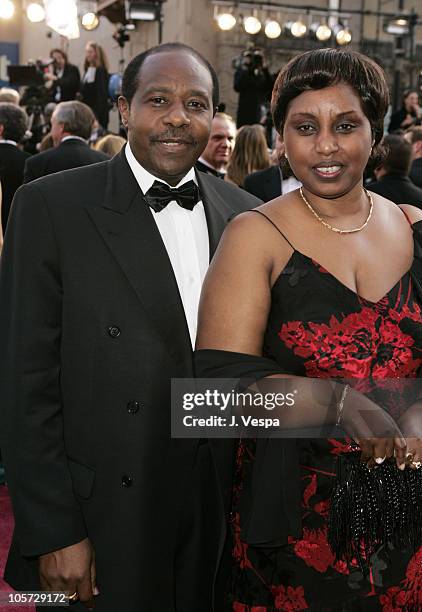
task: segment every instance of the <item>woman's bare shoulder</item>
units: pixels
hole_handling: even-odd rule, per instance
[[[415,206],[408,204],[403,204],[399,205],[399,207],[406,215],[412,225],[418,222],[418,221],[422,221],[422,210],[418,208]]]

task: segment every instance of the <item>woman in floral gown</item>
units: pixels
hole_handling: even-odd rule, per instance
[[[418,470],[422,461],[421,400],[414,383],[422,363],[422,212],[410,206],[398,206],[363,189],[363,172],[370,157],[375,157],[382,135],[383,118],[388,104],[388,91],[382,69],[363,55],[342,50],[324,49],[297,56],[281,72],[274,88],[272,106],[275,125],[284,141],[286,157],[303,187],[238,217],[229,224],[205,282],[201,303],[196,358],[199,376],[249,376],[253,378],[295,376],[298,383],[311,379],[353,381],[352,390],[342,390],[335,415],[343,418],[355,402],[371,402],[381,416],[393,417],[399,432],[383,438],[360,435],[344,427],[354,438],[335,438],[264,440],[244,439],[238,446],[231,525],[234,541],[230,609],[239,612],[269,612],[275,610],[307,610],[326,612],[369,610],[416,612],[422,610],[422,549],[380,544],[367,560],[366,572],[355,558],[337,560],[327,540],[330,496],[339,458],[355,452],[372,467],[385,461],[396,461],[396,470]],[[295,408],[315,425],[317,406],[310,401]]]

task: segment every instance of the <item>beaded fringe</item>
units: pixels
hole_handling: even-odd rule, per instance
[[[371,469],[360,461],[360,451],[339,457],[337,476],[332,490],[330,512],[328,524],[328,540],[332,550],[338,560],[350,561],[356,558],[365,574],[369,571],[368,562],[370,557],[380,545],[391,545],[399,549],[409,548],[415,550],[422,545],[422,469],[414,470],[407,468],[403,471],[398,469],[394,460],[387,460],[381,465]]]

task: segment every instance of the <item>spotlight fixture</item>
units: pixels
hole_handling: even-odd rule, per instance
[[[265,33],[267,37],[271,39],[275,39],[279,37],[281,34],[282,30],[280,25],[277,21],[273,20],[269,20],[266,24],[265,29]]]
[[[132,0],[126,3],[126,10],[125,8],[126,19],[130,21],[132,20],[145,21],[154,21],[159,20],[160,16],[160,7],[156,3],[140,2]]]
[[[320,23],[322,24],[314,24],[315,30],[315,38],[321,42],[325,42],[331,38],[331,33],[332,35],[331,28],[325,23]]]
[[[49,27],[61,35],[69,39],[79,38],[80,35],[78,22],[77,5],[75,0],[44,0],[46,15],[46,22]]]
[[[26,13],[27,17],[30,22],[35,23],[39,23],[45,19],[45,12],[44,8],[40,3],[36,2],[32,2],[27,6]]]
[[[339,24],[334,29],[335,38],[338,45],[342,46],[346,45],[350,43],[352,39],[352,36],[348,26],[344,26]]]
[[[82,15],[81,22],[83,28],[88,31],[91,31],[97,28],[99,24],[99,19],[95,12],[87,12]]]
[[[15,11],[15,7],[12,1],[10,0],[0,0],[0,19],[9,19],[13,17]]]
[[[233,29],[236,24],[236,19],[233,14],[229,13],[222,13],[216,16],[216,18],[218,26],[221,30],[226,31]]]
[[[296,20],[298,21],[290,21],[286,23],[285,27],[287,32],[296,38],[301,38],[305,35],[307,31],[307,27],[301,20],[301,19]]]
[[[246,33],[253,35],[257,34],[261,29],[261,23],[257,17],[255,16],[250,16],[246,18],[245,17],[243,24]]]
[[[383,28],[386,33],[391,34],[397,36],[404,36],[409,34],[413,17],[414,16],[402,14],[392,18],[386,18],[384,21]]]

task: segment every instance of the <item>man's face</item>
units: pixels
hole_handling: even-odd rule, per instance
[[[130,146],[138,162],[153,175],[174,186],[182,179],[197,160],[207,144],[211,128],[213,114],[212,95],[212,78],[207,68],[188,52],[174,52],[168,51],[149,56],[142,66],[138,80],[138,87],[130,105],[123,96],[119,98],[119,107],[124,125],[127,127]]]
[[[58,146],[60,143],[63,137],[64,133],[64,127],[63,123],[59,123],[56,118],[56,114],[54,111],[51,120],[51,135],[53,140],[54,146]]]
[[[213,119],[210,137],[207,145],[202,155],[203,159],[208,162],[211,166],[217,170],[223,170],[227,165],[230,159],[235,143],[236,129],[232,121],[224,118],[216,117]]]

